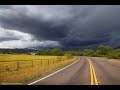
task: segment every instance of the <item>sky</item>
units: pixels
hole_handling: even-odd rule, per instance
[[[100,45],[108,45],[115,48],[120,46],[120,5],[0,5],[0,48],[12,48],[10,49],[17,48],[52,48],[56,47],[63,48],[92,48],[96,47]]]

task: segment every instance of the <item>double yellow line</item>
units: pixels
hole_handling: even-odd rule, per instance
[[[92,62],[91,63],[90,59],[87,58],[88,61],[90,66],[90,75],[91,81],[91,85],[98,85],[99,82],[98,82],[94,68]]]

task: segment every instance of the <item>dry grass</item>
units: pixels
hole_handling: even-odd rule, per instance
[[[49,60],[49,64],[54,63],[57,61],[57,56],[39,56],[25,55],[18,54],[18,55],[3,54],[0,54],[0,72],[9,71],[17,70],[18,68],[18,62],[19,64],[19,69],[24,68],[28,68],[34,66],[38,66],[39,65],[43,66],[48,64],[48,60]],[[63,56],[62,59],[64,58]],[[33,62],[33,66],[32,64]]]
[[[58,56],[42,56],[34,55],[36,56],[32,55],[28,55],[20,54],[15,55],[11,54],[0,54],[0,61],[9,61],[13,60],[11,61],[22,60],[34,60],[38,59],[36,60],[43,59],[56,58]]]
[[[107,59],[112,62],[119,63],[120,65],[120,59]]]
[[[3,69],[2,73],[1,71],[0,74],[0,84],[5,83],[23,83],[34,78],[43,74],[49,72],[54,69],[65,65],[70,63],[76,60],[76,58],[68,59],[70,60],[65,60],[65,57],[62,57],[61,61],[62,59],[62,61],[57,62],[58,58],[57,60],[57,56],[39,56],[23,55],[2,55],[4,54],[0,55],[0,61],[9,61],[16,60],[13,62],[0,62],[0,69],[4,68],[4,67],[8,67],[7,69],[9,70],[5,70]],[[16,59],[17,60],[21,60],[20,63],[20,69],[18,70],[16,69],[17,65]],[[35,66],[31,67],[31,61],[29,61],[30,60],[32,59],[34,60],[33,65]],[[49,66],[47,60],[50,59],[49,62]],[[28,60],[28,61],[22,61],[24,60]],[[42,66],[41,63],[41,59],[42,61]],[[40,60],[35,60],[38,59]]]

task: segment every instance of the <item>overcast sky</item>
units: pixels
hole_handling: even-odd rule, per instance
[[[120,5],[38,5],[0,5],[0,48],[26,48],[53,47],[76,48],[82,48],[95,47],[99,45],[109,45],[113,47],[117,47],[120,46]]]

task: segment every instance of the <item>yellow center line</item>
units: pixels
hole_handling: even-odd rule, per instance
[[[98,85],[98,81],[96,75],[95,70],[91,61],[89,61],[91,60],[87,58],[88,61],[90,66],[90,75],[91,81],[91,85]]]
[[[90,69],[90,73],[91,81],[91,85],[95,85],[94,84],[93,76],[92,69]],[[90,68],[92,68],[91,62],[90,64]]]
[[[93,75],[95,83],[95,85],[98,85],[98,83],[95,71],[93,67],[93,66],[92,64]]]

